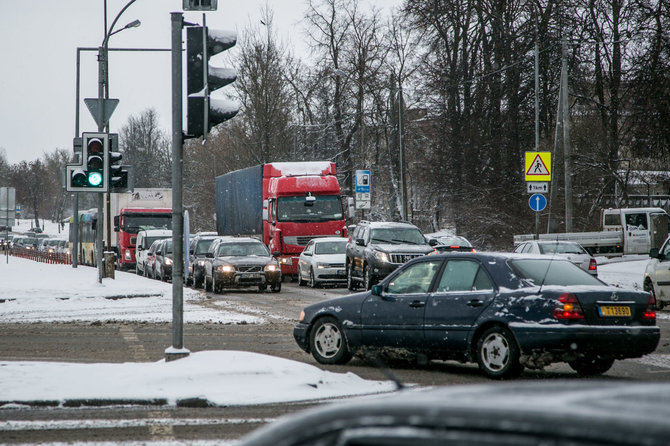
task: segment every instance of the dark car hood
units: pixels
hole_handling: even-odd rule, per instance
[[[269,263],[272,259],[271,257],[255,256],[226,256],[224,257],[217,257],[214,261],[218,264],[222,264],[222,263],[234,265],[258,265],[263,266]]]
[[[369,291],[328,299],[305,307],[306,322],[312,319],[315,315],[323,313],[335,312],[340,313],[343,309],[356,311],[362,303],[371,293]]]
[[[376,250],[385,252],[390,253],[403,253],[422,254],[426,254],[432,251],[434,249],[429,245],[423,245],[401,244],[372,244],[369,246]]]

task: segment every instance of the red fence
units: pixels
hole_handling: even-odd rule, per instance
[[[23,247],[12,247],[10,250],[10,255],[18,257],[25,258],[39,262],[54,264],[71,264],[71,255],[63,253],[51,253]]]

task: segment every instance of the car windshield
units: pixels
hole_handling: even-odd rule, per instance
[[[439,244],[450,246],[454,246],[473,247],[468,240],[462,237],[458,236],[444,237],[437,237],[436,239]]]
[[[516,259],[508,261],[510,266],[517,276],[528,281],[537,286],[546,285],[557,285],[561,286],[578,285],[603,285],[603,283],[572,263],[566,260],[542,259]]]
[[[150,247],[155,241],[167,238],[165,235],[161,235],[163,236],[147,237],[146,236],[145,241],[144,245]]]
[[[315,244],[315,254],[342,254],[346,253],[346,248],[347,240],[342,241],[322,242]]]
[[[541,253],[546,254],[585,254],[585,250],[580,246],[575,244],[567,243],[543,243],[538,245]]]
[[[215,239],[202,239],[204,240],[199,240],[195,249],[194,253],[197,254],[204,254],[208,252],[210,247],[214,240]]]
[[[223,244],[218,247],[217,257],[234,256],[269,256],[269,250],[261,243],[238,243],[234,244]]]
[[[280,221],[295,222],[319,222],[335,220],[340,220],[343,218],[342,207],[339,196],[333,195],[327,195],[325,196],[312,196],[313,200],[307,200],[305,196],[279,197],[277,207],[277,219]]]
[[[374,228],[371,232],[371,243],[378,243],[401,244],[408,244],[425,245],[426,241],[423,235],[418,229],[412,228]]]

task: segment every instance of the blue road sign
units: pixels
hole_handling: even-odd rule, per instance
[[[355,192],[360,193],[371,193],[371,170],[356,170],[356,181]]]
[[[529,199],[529,204],[531,209],[537,212],[544,210],[547,204],[547,201],[544,195],[538,194],[533,194]]]

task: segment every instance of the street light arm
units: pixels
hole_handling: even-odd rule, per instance
[[[109,37],[113,34],[112,30],[122,14],[126,11],[125,10],[129,8],[136,0],[130,0],[121,10],[117,15],[111,25],[109,29],[110,30],[107,30],[105,35],[101,46],[106,47],[108,42]]]

